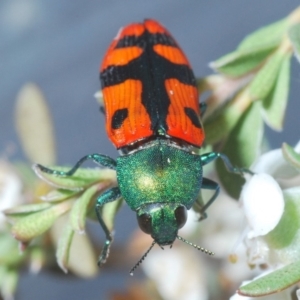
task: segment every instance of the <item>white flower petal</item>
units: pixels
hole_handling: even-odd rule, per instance
[[[241,198],[243,205],[244,212],[248,221],[248,223],[251,229],[248,234],[248,238],[251,238],[264,235],[273,230],[278,223],[284,211],[284,200],[282,191],[277,183],[270,175],[262,173],[253,175],[246,183],[242,191]]]
[[[4,210],[20,204],[22,200],[22,184],[21,180],[13,170],[9,164],[4,161],[0,161],[0,230],[5,227],[6,221],[4,214],[1,212]]]
[[[232,296],[231,296],[229,300],[250,300],[254,298],[238,295],[240,294],[236,294]]]
[[[296,292],[297,299],[300,300],[300,290],[299,288]]]
[[[287,163],[282,154],[282,149],[275,149],[261,155],[251,167],[250,169],[256,173],[267,173],[271,175],[277,179],[287,179],[292,178],[300,174],[299,172],[292,167]],[[300,140],[294,148],[297,153],[300,153]]]
[[[254,172],[257,173],[267,173],[271,175],[275,178],[291,178],[297,176],[299,173],[293,168],[289,165],[283,157],[281,149],[277,149],[270,151],[260,156],[256,162],[252,165],[250,169]]]
[[[204,269],[199,259],[199,253],[192,248],[185,245],[181,247],[177,245],[171,249],[165,248],[165,250],[157,249],[153,249],[151,253],[147,257],[143,263],[142,266],[147,276],[156,283],[156,286],[162,297],[167,300],[178,300],[182,299],[189,300],[196,300],[200,299],[204,300],[208,299],[208,296],[206,288],[206,281]]]
[[[298,141],[298,142],[294,148],[297,153],[300,153],[300,141]]]
[[[246,239],[245,240],[245,244],[247,248],[247,256],[248,256],[247,260],[249,265],[255,265],[268,264],[269,262],[269,258],[270,250],[268,245],[265,240],[261,237],[256,237],[258,238]]]

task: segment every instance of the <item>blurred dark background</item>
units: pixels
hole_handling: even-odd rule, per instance
[[[101,60],[108,46],[120,27],[132,22],[141,21],[145,18],[154,18],[164,24],[177,40],[188,57],[197,77],[202,77],[213,72],[208,68],[208,63],[233,50],[245,35],[262,26],[283,18],[299,5],[299,1],[293,0],[278,1],[270,0],[253,0],[249,1],[231,0],[204,0],[190,1],[168,0],[160,1],[114,0],[69,1],[53,0],[0,1],[0,67],[1,71],[0,92],[0,143],[2,152],[9,143],[16,143],[17,151],[11,159],[24,159],[14,127],[14,108],[16,95],[21,86],[28,81],[37,83],[46,96],[54,120],[59,164],[74,164],[82,155],[97,152],[116,157],[117,153],[106,137],[103,118],[93,94],[100,88],[98,71]],[[57,277],[50,273],[42,272],[40,276],[27,275],[22,277],[18,291],[17,299],[40,299],[42,294],[43,299],[105,299],[111,289],[123,289],[131,279],[126,269],[116,272],[106,271],[99,277],[90,281],[73,280],[65,275]],[[294,58],[291,79],[291,89],[284,131],[279,133],[266,130],[271,146],[278,147],[285,141],[293,145],[299,140],[299,119],[300,69]],[[125,244],[130,232],[136,225],[135,216],[124,207],[117,219],[116,232],[116,244]],[[79,258],[83,263],[85,258]]]

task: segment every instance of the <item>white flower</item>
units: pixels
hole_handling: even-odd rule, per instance
[[[204,271],[202,273],[203,266],[199,257],[199,253],[192,248],[185,245],[180,246],[178,244],[170,250],[166,246],[164,250],[162,250],[157,247],[149,254],[143,263],[142,266],[148,278],[154,281],[159,292],[163,299],[170,300],[178,300],[182,299],[189,300],[196,300],[200,299],[204,300],[208,299],[208,293],[206,288],[207,282]]]
[[[22,203],[23,196],[22,195],[22,191],[23,185],[21,180],[13,169],[11,165],[5,161],[0,160],[0,231],[4,229],[6,224],[5,215],[1,212],[5,210],[12,207]]]
[[[292,167],[284,158],[281,149],[276,149],[263,154],[253,165],[250,169],[256,174],[249,177],[241,193],[241,199],[242,207],[248,223],[248,229],[245,241],[248,251],[248,262],[251,264],[270,263],[276,265],[276,259],[278,264],[283,262],[277,259],[274,255],[269,253],[270,249],[268,244],[264,237],[277,226],[284,212],[285,206],[285,198],[288,193],[284,188],[290,185],[289,182],[293,182],[294,185],[300,185],[300,181],[294,181],[293,178],[298,178],[299,174],[297,170]],[[300,151],[300,141],[295,148],[296,151]],[[271,260],[270,255],[273,256]]]
[[[265,173],[261,173],[251,176],[244,186],[241,195],[241,199],[245,215],[247,219],[250,230],[248,233],[248,239],[266,234],[273,230],[280,220],[284,210],[284,200],[282,191],[279,185],[273,177]]]
[[[283,266],[293,263],[299,259],[299,251],[300,233],[298,223],[298,218],[300,211],[298,212],[300,189],[300,178],[298,170],[291,165],[283,156],[282,149],[276,149],[262,155],[250,168],[255,174],[248,178],[241,194],[241,202],[244,213],[247,220],[247,227],[244,233],[244,242],[247,248],[248,263],[251,265],[269,265],[268,273],[272,273],[275,270]],[[265,300],[273,299],[292,300],[291,294],[294,288],[293,286],[278,293],[259,298]],[[235,293],[229,300],[251,300],[256,298],[242,296]],[[295,148],[295,152],[300,152],[300,141]],[[298,299],[300,299],[300,292],[297,291]],[[259,276],[265,276],[266,272]]]

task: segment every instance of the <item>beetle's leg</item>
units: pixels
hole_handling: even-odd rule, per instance
[[[199,103],[200,112],[201,118],[203,117],[205,113],[207,108],[207,104],[204,102],[200,102],[202,103]]]
[[[69,176],[73,175],[80,166],[87,160],[92,160],[96,163],[102,166],[107,167],[111,169],[116,169],[116,161],[111,158],[108,156],[100,154],[91,154],[85,156],[78,161],[72,169],[66,172],[64,171],[53,170],[43,166],[39,164],[35,165],[43,172],[44,172],[64,177],[65,176]]]
[[[207,189],[212,190],[215,192],[207,202],[206,204],[203,204],[202,198],[200,194],[199,197],[201,198],[197,198],[196,202],[196,206],[195,209],[200,215],[199,221],[206,219],[207,217],[206,211],[208,207],[212,204],[219,194],[220,188],[219,184],[207,178],[203,178],[202,180],[202,184],[201,189]]]
[[[110,202],[114,201],[121,197],[121,195],[120,191],[118,187],[114,187],[106,191],[101,195],[98,198],[95,205],[95,209],[98,220],[105,234],[105,238],[106,238],[104,246],[98,259],[98,265],[99,267],[106,262],[107,259],[109,254],[110,246],[112,242],[113,239],[112,234],[109,230],[104,221],[100,213],[100,211],[103,205]]]
[[[245,168],[239,168],[233,167],[229,159],[225,154],[216,152],[211,152],[203,154],[200,156],[202,163],[202,165],[205,165],[218,158],[221,158],[223,161],[228,171],[233,173],[237,173],[242,175],[245,173],[251,174],[251,175],[255,174],[250,170]]]
[[[102,113],[105,117],[106,113],[104,106],[100,106],[100,108],[99,109],[101,113]]]
[[[219,184],[209,179],[203,177],[201,189],[206,189],[213,190],[215,191],[211,198],[208,200],[206,204],[203,204],[203,199],[202,201],[201,195],[197,197],[201,197],[196,200],[196,205],[195,207],[196,211],[200,213],[200,219],[198,220],[202,220],[207,217],[206,212],[207,208],[212,204],[217,197],[219,193],[220,189]],[[254,174],[252,171],[245,168],[239,168],[233,167],[228,157],[224,154],[216,152],[211,152],[203,154],[199,157],[201,157],[202,165],[205,165],[209,163],[218,158],[222,159],[228,171],[233,173],[237,173],[241,175],[245,174],[243,173],[248,173],[252,175]]]

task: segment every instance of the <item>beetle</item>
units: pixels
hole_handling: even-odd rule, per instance
[[[100,68],[100,78],[104,102],[102,110],[105,114],[107,135],[121,154],[116,160],[102,154],[92,154],[83,156],[69,172],[56,171],[37,165],[42,171],[60,176],[72,176],[82,163],[89,159],[102,166],[116,170],[118,186],[106,190],[96,201],[95,207],[98,220],[105,233],[106,240],[98,261],[99,266],[106,262],[112,241],[112,236],[100,214],[101,207],[122,197],[131,209],[136,212],[139,227],[153,238],[153,243],[147,252],[133,269],[140,263],[155,244],[161,246],[172,245],[176,238],[190,243],[178,236],[178,230],[183,227],[187,219],[187,212],[196,202],[201,189],[213,190],[213,194],[200,211],[201,218],[205,218],[207,209],[217,197],[220,189],[217,183],[203,176],[203,166],[220,157],[229,171],[242,173],[241,169],[234,168],[227,157],[223,153],[213,152],[199,155],[198,152],[202,145],[205,137],[201,119],[205,104],[199,104],[199,99],[195,76],[185,55],[172,36],[161,24],[154,20],[147,19],[142,23],[134,23],[120,29],[107,51]],[[214,253],[193,244],[197,249],[212,254]]]

